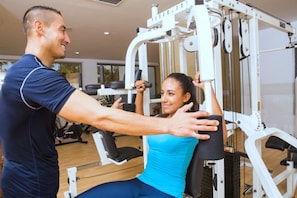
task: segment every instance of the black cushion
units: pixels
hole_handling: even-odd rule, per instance
[[[113,160],[120,162],[124,160],[127,160],[128,161],[134,158],[139,157],[143,155],[143,152],[137,149],[138,148],[130,147],[121,147],[117,149],[119,154],[117,158]]]
[[[89,90],[85,89],[87,90],[82,90],[83,92],[89,95],[97,95],[97,90],[95,89],[91,90],[93,89]]]
[[[90,84],[86,85],[84,90],[82,90],[83,92],[89,95],[97,95],[97,90],[101,88],[101,84]]]
[[[208,134],[210,137],[210,139],[206,140],[200,140],[198,146],[199,159],[200,158],[201,158],[205,160],[218,160],[224,158],[224,146],[223,135],[222,120],[222,116],[218,115],[210,115],[210,116],[206,118],[210,120],[215,120],[219,121],[219,123],[217,131],[213,132],[207,131],[199,131],[199,133],[204,134]]]
[[[281,139],[275,136],[270,136],[268,140],[266,142],[265,147],[268,148],[275,149],[283,151],[289,147],[290,145],[288,143]]]
[[[121,89],[125,88],[125,81],[111,81],[109,85],[110,88],[115,89]]]
[[[123,147],[117,148],[117,146],[115,142],[115,137],[113,137],[113,133],[112,132],[99,130],[98,132],[102,135],[103,138],[102,139],[104,147],[107,152],[107,156],[113,160],[117,162],[121,162],[125,160],[129,161],[131,159],[142,156],[143,154],[143,152],[133,147]]]
[[[218,130],[215,132],[200,131],[199,133],[206,133],[210,135],[212,139],[202,141],[201,139],[195,148],[191,161],[187,170],[186,181],[185,193],[195,198],[200,197],[201,193],[201,184],[203,176],[204,159],[208,160],[209,159],[222,159],[224,156],[223,134],[222,123],[222,116],[218,115],[212,115],[206,118],[212,120],[218,120],[219,122]]]
[[[85,86],[85,89],[88,90],[96,90],[101,88],[101,84],[89,84]]]
[[[103,138],[102,139],[104,147],[108,154],[108,157],[112,159],[116,159],[119,155],[117,147],[115,143],[114,136],[113,138],[112,132],[100,130],[98,132],[101,134]]]
[[[193,198],[197,198],[200,197],[201,193],[201,185],[203,173],[203,170],[204,160],[200,158],[198,153],[197,151],[198,147],[197,145],[194,151],[192,159],[189,166],[187,170],[186,181],[185,193],[193,197]]]

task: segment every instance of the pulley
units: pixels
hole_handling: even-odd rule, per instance
[[[222,28],[224,33],[223,46],[224,49],[226,53],[231,53],[232,51],[233,42],[232,41],[232,25],[230,21],[231,20],[225,19],[222,24]]]

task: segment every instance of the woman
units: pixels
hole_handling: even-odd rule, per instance
[[[185,179],[188,167],[192,157],[195,147],[198,142],[197,138],[189,137],[176,137],[172,135],[162,134],[160,135],[153,135],[147,137],[149,148],[147,162],[146,166],[143,172],[135,178],[130,180],[112,182],[99,185],[79,195],[78,198],[89,197],[102,197],[117,198],[121,197],[130,198],[139,198],[143,197],[148,198],[171,198],[175,197],[180,198],[182,197],[185,189]],[[196,98],[196,90],[195,86],[205,89],[203,83],[200,83],[199,76],[199,72],[196,76],[195,82],[192,78],[181,73],[171,73],[164,81],[162,85],[161,96],[161,101],[163,112],[162,117],[170,118],[176,113],[177,109],[186,104],[193,103],[193,105],[190,111],[197,111],[199,108]],[[136,113],[143,114],[143,92],[145,89],[145,81],[137,81],[136,84],[137,95],[135,100],[136,108]],[[223,115],[215,97],[214,92],[213,92],[213,114]]]

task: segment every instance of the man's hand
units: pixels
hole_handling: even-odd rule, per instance
[[[178,110],[174,115],[172,118],[168,119],[169,123],[168,124],[169,128],[168,129],[170,134],[172,134],[178,136],[189,136],[194,137],[198,139],[205,140],[210,138],[209,135],[201,134],[199,134],[199,131],[216,131],[219,124],[220,123],[216,120],[200,119],[196,119],[200,117],[205,117],[209,116],[209,113],[201,111],[193,112],[186,112],[187,110],[191,108],[193,104],[191,103],[186,105],[185,105]]]

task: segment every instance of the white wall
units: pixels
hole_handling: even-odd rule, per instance
[[[82,63],[82,83],[83,87],[88,84],[96,84],[97,82],[97,63],[108,64],[120,64],[124,65],[125,61],[111,60],[91,59],[83,59],[69,58],[65,58],[63,59],[59,59],[56,61],[63,62],[77,62]],[[21,58],[21,56],[16,56],[0,55],[0,59],[9,60],[17,60]]]
[[[77,62],[82,63],[82,88],[89,84],[96,84],[98,83],[97,78],[98,78],[97,69],[97,63],[104,64],[105,64],[125,65],[125,60],[114,60],[94,59],[83,59],[69,58],[65,58],[63,59],[59,59],[55,61],[64,62]],[[17,60],[21,58],[21,56],[16,56],[0,55],[0,59],[9,60]],[[151,76],[154,74],[152,71],[149,74],[149,79],[153,84],[155,81],[155,76]],[[155,87],[150,88],[151,94],[153,97],[155,92]],[[159,64],[157,63],[150,62],[149,65],[156,66]],[[0,77],[0,86],[1,84],[2,74]],[[122,79],[122,76],[119,78]]]
[[[120,64],[124,65],[125,63],[125,61],[112,60],[91,59],[74,59],[66,58],[64,59],[58,60],[56,61],[75,62],[81,62],[82,64],[82,83],[83,87],[88,84],[97,84],[98,82],[97,65],[98,63],[103,64]]]
[[[294,92],[295,64],[294,49],[290,49],[278,50],[267,52],[268,49],[279,49],[288,46],[289,40],[287,34],[272,28],[262,30],[259,34],[259,39],[260,55],[260,63],[261,93],[261,108],[262,120],[268,127],[275,127],[285,131],[291,134],[296,134],[295,132],[295,97]],[[295,27],[297,27],[297,21],[291,24]],[[295,34],[293,41],[297,40]]]
[[[66,58],[64,59],[59,59],[56,61],[67,62],[77,62],[82,63],[82,74],[83,72],[82,80],[83,86],[87,84],[92,84],[97,83],[97,62],[100,61],[107,61],[105,60],[86,59],[84,59]],[[9,60],[17,60],[21,58],[21,56],[14,56],[0,55],[0,59]]]

